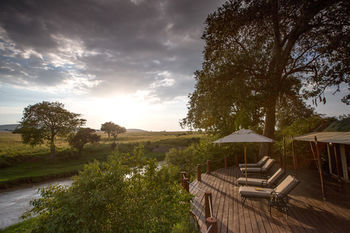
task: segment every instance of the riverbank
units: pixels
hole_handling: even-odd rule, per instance
[[[102,161],[106,159],[115,152],[111,146],[111,141],[104,137],[100,144],[93,144],[87,145],[84,149],[83,154],[79,156],[60,140],[60,147],[55,158],[50,157],[48,148],[39,147],[35,151],[35,147],[28,149],[26,145],[21,144],[19,135],[13,135],[8,133],[0,135],[0,159],[3,165],[0,169],[0,189],[6,189],[29,183],[36,183],[63,177],[69,177],[76,174],[89,162],[96,160]],[[117,148],[120,152],[132,154],[133,150],[140,142],[144,144],[145,154],[145,158],[152,158],[158,161],[164,160],[166,152],[171,148],[183,148],[188,146],[193,143],[198,142],[202,135],[198,134],[189,134],[185,132],[148,132],[144,133],[128,133],[121,135],[118,139],[118,144]]]

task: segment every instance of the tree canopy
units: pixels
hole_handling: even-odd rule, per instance
[[[47,140],[50,144],[51,156],[55,155],[55,136],[66,136],[77,128],[85,124],[86,120],[79,118],[81,114],[72,113],[65,109],[63,104],[58,102],[50,102],[45,101],[32,105],[30,105],[24,109],[23,116],[18,127],[14,132],[22,135],[23,142],[32,145],[36,145],[44,143]]]
[[[188,114],[181,124],[197,128],[202,128],[224,134],[230,133],[240,127],[254,127],[262,129],[264,135],[273,138],[276,124],[276,114],[278,110],[287,114],[286,107],[296,107],[303,114],[312,111],[302,100],[312,97],[314,104],[327,102],[324,93],[327,87],[334,86],[339,89],[341,85],[350,85],[350,1],[328,0],[320,1],[298,0],[274,0],[266,1],[256,0],[250,1],[238,0],[228,1],[207,17],[205,30],[202,37],[205,41],[204,60],[201,70],[195,72],[196,83],[194,92],[190,94],[189,109]],[[349,104],[350,94],[346,94],[343,99],[344,103]]]
[[[79,128],[79,130],[75,133],[70,134],[68,138],[68,141],[70,145],[78,150],[79,155],[81,155],[81,153],[85,144],[90,143],[95,143],[99,141],[100,141],[100,136],[95,133],[96,132],[94,129],[88,128]]]

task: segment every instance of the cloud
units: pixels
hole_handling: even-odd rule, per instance
[[[88,93],[92,95],[102,96],[117,92],[122,93],[135,93],[141,90],[145,90],[162,99],[167,99],[185,95],[192,90],[194,82],[192,75],[194,71],[200,67],[202,59],[203,42],[200,38],[203,30],[206,16],[218,7],[224,1],[202,0],[126,0],[112,1],[82,0],[72,1],[68,0],[54,1],[41,0],[37,1],[20,1],[2,0],[0,6],[0,82],[25,88],[45,88],[53,90],[60,88],[65,88],[75,93]]]

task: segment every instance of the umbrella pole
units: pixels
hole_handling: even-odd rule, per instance
[[[245,166],[245,170],[246,184],[247,186],[247,148],[245,142],[244,144],[244,152]]]

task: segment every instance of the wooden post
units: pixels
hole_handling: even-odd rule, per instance
[[[206,165],[206,173],[209,174],[210,174],[210,160],[207,160]]]
[[[197,164],[197,179],[200,183],[201,179],[201,165],[199,164]]]
[[[292,150],[293,160],[294,170],[296,170],[298,166],[297,162],[297,158],[295,152],[294,143],[294,139],[292,135],[292,140],[291,144],[292,146]]]
[[[210,209],[209,205],[213,206],[212,205],[211,200],[212,200],[212,196],[211,192],[207,192],[209,191],[205,192],[205,217],[206,219],[210,217],[211,217],[210,214]]]
[[[227,157],[224,157],[224,166],[226,170],[228,167],[228,161]]]
[[[283,163],[283,167],[286,171],[287,161],[286,149],[285,142],[285,137],[283,137],[283,158],[284,156]]]
[[[183,178],[186,177],[186,173],[187,172],[183,171],[181,173],[180,171],[181,179],[181,183],[183,183]]]
[[[212,217],[208,217],[210,218],[206,218],[207,231],[210,228],[210,229],[211,230],[206,232],[209,233],[218,233],[218,229],[217,222],[216,218]]]
[[[184,178],[184,185],[183,185],[186,191],[189,192],[189,179],[188,178]]]
[[[325,189],[324,184],[324,180],[322,168],[320,156],[320,154],[317,141],[317,137],[315,135],[315,144],[317,156],[318,165],[319,169],[320,178],[321,184],[321,188],[323,199],[324,200],[326,200]]]
[[[336,166],[338,178],[340,181],[340,171],[338,157],[336,148],[336,144],[333,144],[334,148],[334,154]]]
[[[238,157],[236,153],[235,158],[235,162],[237,168],[239,166]]]

